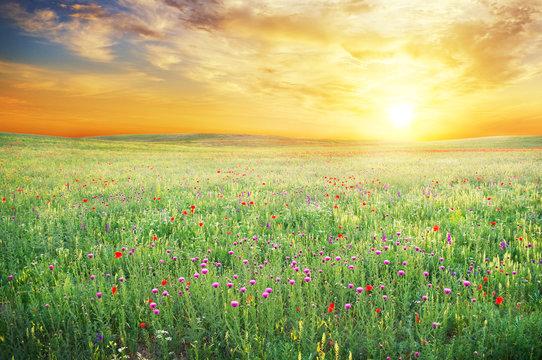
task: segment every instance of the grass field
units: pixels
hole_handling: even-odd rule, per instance
[[[0,359],[158,358],[313,359],[542,359],[542,137],[493,138],[410,144],[331,142],[236,136],[135,136],[81,140],[2,134],[0,138]]]

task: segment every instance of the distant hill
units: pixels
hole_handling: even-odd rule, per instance
[[[105,146],[109,143],[114,143],[120,146],[124,143],[130,143],[134,146],[157,145],[164,144],[171,145],[211,147],[229,146],[234,147],[274,147],[295,146],[349,148],[356,148],[365,151],[386,151],[390,150],[411,151],[477,151],[501,149],[533,149],[542,150],[542,136],[503,136],[431,141],[407,142],[372,141],[305,139],[299,139],[277,136],[252,135],[214,134],[155,134],[133,135],[121,135],[75,138],[71,138],[28,134],[0,133],[0,146],[8,144],[35,144],[39,142],[56,143],[60,145],[82,145],[86,147]]]
[[[212,146],[234,146],[238,145],[247,146],[276,146],[299,145],[311,145],[320,146],[349,143],[350,144],[358,144],[362,143],[358,141],[330,140],[306,139],[300,139],[277,136],[255,135],[221,134],[144,134],[142,135],[121,135],[90,137],[86,139],[92,139],[110,141],[141,142],[156,142],[165,143],[194,144]]]

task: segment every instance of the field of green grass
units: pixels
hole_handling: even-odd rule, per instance
[[[408,144],[308,141],[261,137],[206,135],[188,136],[128,136],[112,138],[69,139],[0,133],[0,359],[388,359],[542,359],[542,137],[491,138]]]

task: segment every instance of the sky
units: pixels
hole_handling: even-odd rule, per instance
[[[119,134],[202,133],[223,133],[273,135],[308,138],[408,140],[424,140],[501,135],[542,135],[542,0],[465,1],[387,0],[265,0],[220,0],[14,1],[0,1],[0,131],[68,136],[72,137]]]

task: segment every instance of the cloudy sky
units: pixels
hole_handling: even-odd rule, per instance
[[[72,1],[9,1],[0,2],[0,131],[76,136],[137,133],[240,133],[281,135],[298,137],[380,139],[406,138],[427,139],[520,134],[542,134],[542,0],[509,1],[345,0],[266,0],[168,0]],[[409,112],[408,126],[395,125],[389,114],[406,107]]]

